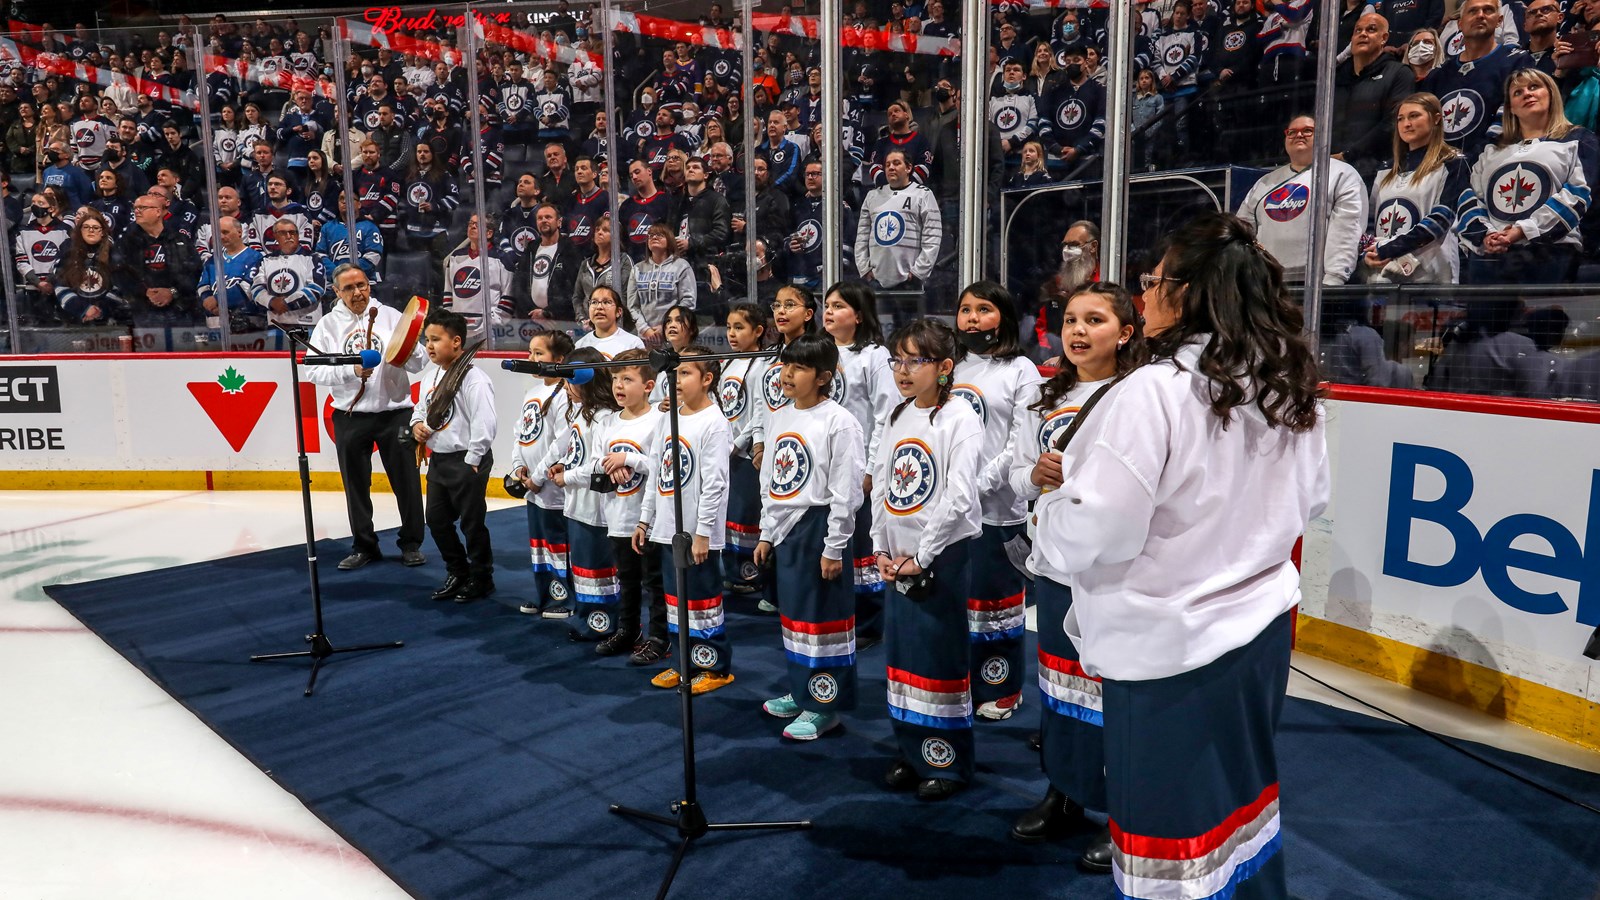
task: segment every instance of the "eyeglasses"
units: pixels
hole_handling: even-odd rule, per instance
[[[590,308],[599,307],[617,307],[616,301],[610,298],[598,299],[592,299],[589,303]]]
[[[1284,133],[1286,137],[1310,137],[1314,135],[1315,131],[1315,127],[1305,127],[1301,128],[1286,128]]]
[[[905,372],[909,372],[928,364],[938,362],[935,358],[919,356],[915,357],[889,357],[888,362],[889,366],[893,369]]]
[[[146,211],[159,210],[162,208],[158,205],[144,204],[135,204],[133,208],[136,211]]]
[[[775,302],[770,305],[773,312],[792,312],[801,310],[806,307],[801,303],[793,301],[784,301],[783,303]]]
[[[1140,283],[1143,291],[1149,291],[1154,289],[1158,285],[1164,282],[1180,282],[1177,278],[1161,275],[1147,273],[1140,275]]]

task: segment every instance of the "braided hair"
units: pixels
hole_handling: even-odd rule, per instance
[[[948,361],[955,362],[962,348],[956,333],[950,326],[939,320],[927,318],[907,322],[892,333],[888,342],[892,354],[899,356],[915,354],[932,358],[937,363]],[[930,422],[950,399],[954,379],[947,378],[939,385],[937,402],[929,414]],[[914,402],[915,398],[911,397],[902,401],[891,414],[890,423],[894,424],[905,408]]]

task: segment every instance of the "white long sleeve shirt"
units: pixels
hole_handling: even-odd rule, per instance
[[[1255,407],[1235,407],[1231,424],[1222,428],[1204,401],[1207,386],[1196,370],[1202,344],[1196,342],[1179,352],[1182,369],[1170,361],[1154,363],[1133,372],[1106,395],[1076,434],[1063,459],[1065,484],[1039,500],[1035,558],[1039,574],[1072,587],[1075,602],[1065,624],[1090,675],[1120,680],[1151,680],[1192,671],[1249,642],[1299,600],[1299,574],[1291,561],[1292,548],[1311,518],[1321,515],[1330,497],[1324,425],[1301,435],[1269,426]]]
[[[984,439],[980,454],[982,465],[978,481],[984,523],[992,525],[1013,525],[1023,522],[1027,514],[1027,503],[1010,488],[1007,450],[1011,434],[1024,427],[1029,416],[1026,405],[1037,393],[1037,386],[1042,380],[1036,366],[1025,358],[998,359],[972,354],[954,368],[951,400],[964,400],[983,423]]]
[[[592,348],[597,350],[608,360],[618,354],[630,349],[645,349],[644,341],[635,334],[618,327],[608,337],[600,338],[593,332],[589,332],[576,341],[575,348]]]
[[[981,450],[984,438],[982,424],[969,406],[953,399],[930,417],[933,410],[910,405],[885,430],[877,468],[873,478],[872,533],[874,552],[886,552],[892,557],[911,555],[924,570],[952,543],[981,534],[982,518],[978,490]]]
[[[427,446],[435,453],[466,452],[465,463],[476,467],[490,451],[497,432],[497,423],[492,379],[475,365],[464,378],[453,400],[450,413],[443,425],[428,437]],[[413,425],[425,420],[428,405],[446,370],[432,364],[423,374],[420,397],[410,420]]]
[[[865,436],[866,471],[871,472],[876,462],[879,445],[890,415],[900,399],[888,362],[890,352],[881,344],[870,344],[857,351],[844,344],[839,346],[839,364],[835,375],[830,399],[839,403],[855,417]]]
[[[663,414],[654,443],[656,464],[653,468],[651,488],[645,493],[639,521],[648,524],[649,541],[668,546],[676,529],[673,496],[675,491],[682,490],[684,527],[694,535],[708,538],[710,550],[720,550],[725,546],[728,497],[728,478],[731,448],[731,430],[716,403],[692,414],[679,413],[680,444],[675,455],[672,451],[669,419]]]
[[[527,501],[545,509],[563,509],[565,501],[563,489],[547,479],[544,460],[566,421],[569,402],[564,381],[557,380],[553,385],[537,378],[525,394],[517,427],[512,467],[513,472],[520,467],[528,470],[528,477],[535,487],[527,496]]]
[[[599,436],[603,456],[615,452],[626,454],[626,464],[633,471],[630,479],[617,485],[614,491],[606,495],[604,501],[604,514],[609,536],[623,538],[631,536],[640,517],[644,498],[653,472],[651,447],[656,446],[657,434],[665,415],[652,403],[644,414],[632,419],[625,418],[623,414],[609,420],[606,432]]]
[[[854,532],[856,512],[861,505],[866,443],[860,425],[851,413],[832,400],[826,400],[804,411],[791,405],[781,410],[769,421],[769,437],[761,468],[762,503],[760,521],[760,539],[775,546],[780,545],[803,515],[815,506],[829,509],[823,557],[842,561]]]
[[[1073,422],[1083,403],[1106,382],[1080,382],[1060,398],[1047,413],[1029,408],[1042,396],[1043,383],[1030,395],[1019,401],[1019,412],[1007,452],[1008,476],[1011,490],[1026,503],[1037,500],[1044,491],[1032,481],[1032,472],[1040,456],[1047,451],[1054,451],[1054,440]]]
[[[1368,220],[1367,189],[1357,171],[1343,161],[1329,159],[1328,211],[1312,210],[1314,168],[1296,171],[1291,165],[1284,165],[1266,174],[1252,187],[1236,213],[1254,226],[1259,241],[1280,263],[1290,278],[1304,278],[1309,257],[1311,215],[1319,215],[1326,220],[1328,229],[1324,255],[1323,285],[1340,285],[1346,283],[1358,264],[1360,241]]]
[[[567,518],[598,527],[605,527],[604,508],[605,495],[591,490],[590,475],[602,470],[598,464],[602,456],[599,441],[616,413],[610,410],[599,411],[590,422],[583,417],[581,404],[573,404],[569,409],[569,423],[565,429],[554,436],[540,467],[541,476],[557,463],[563,466],[564,496],[563,508]]]
[[[410,373],[421,372],[429,363],[420,341],[413,347],[402,368],[382,362],[368,377],[366,389],[359,402],[352,406],[362,383],[355,366],[310,366],[305,369],[307,379],[330,388],[334,407],[345,412],[373,413],[412,407]],[[373,348],[388,357],[390,348],[386,346],[400,322],[401,312],[372,300],[367,309],[378,309],[378,315],[372,324],[370,344],[368,340],[368,313],[357,316],[342,302],[336,302],[328,314],[317,322],[310,339],[311,345],[323,353],[346,355]]]
[[[718,389],[718,403],[732,430],[732,448],[734,453],[745,458],[753,456],[753,445],[761,442],[767,411],[762,392],[762,376],[770,363],[766,358],[748,358],[728,361],[723,369]]]

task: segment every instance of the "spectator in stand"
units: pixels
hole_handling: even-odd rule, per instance
[[[109,225],[108,236],[114,240],[132,221],[131,201],[126,195],[126,188],[117,172],[103,169],[95,175],[96,196],[87,205],[104,215]]]
[[[208,316],[221,316],[221,306],[226,306],[230,317],[241,316],[249,320],[247,330],[259,329],[265,322],[265,316],[255,303],[251,294],[262,257],[261,250],[246,244],[240,229],[241,223],[236,217],[224,215],[217,220],[222,258],[224,299],[219,302],[216,288],[217,266],[209,260],[200,267],[198,290],[201,305]]]
[[[1134,165],[1150,172],[1156,169],[1155,157],[1156,139],[1155,130],[1151,125],[1164,110],[1164,101],[1159,91],[1154,69],[1144,68],[1138,72],[1136,83],[1131,125],[1134,138]]]
[[[223,105],[217,111],[218,122],[213,126],[211,153],[211,162],[219,183],[237,186],[242,182],[241,162],[246,158],[244,147],[240,142],[240,124],[237,108],[229,105]]]
[[[252,219],[245,214],[238,189],[226,186],[218,187],[216,204],[219,215],[232,217],[240,222],[241,239],[249,246],[260,249],[261,241]],[[202,264],[209,264],[214,245],[212,228],[210,223],[199,225],[195,240],[195,249]]]
[[[343,192],[342,179],[336,176],[330,165],[328,156],[320,149],[308,151],[306,176],[302,188],[303,204],[306,208],[308,216],[315,225],[331,220],[335,214],[333,203],[335,196]]]
[[[1336,70],[1332,145],[1334,158],[1348,162],[1369,185],[1381,162],[1391,155],[1395,116],[1400,101],[1414,92],[1415,84],[1410,68],[1385,51],[1388,39],[1387,22],[1381,15],[1367,14],[1358,19],[1349,47],[1350,55]]]
[[[412,251],[428,251],[441,261],[448,250],[450,216],[460,202],[459,189],[455,180],[440,161],[434,158],[431,145],[417,143],[401,181],[400,189],[401,203],[397,210],[400,226],[401,248]]]
[[[1373,187],[1372,208],[1375,242],[1365,255],[1369,281],[1384,283],[1424,283],[1455,284],[1459,279],[1459,247],[1455,230],[1464,209],[1457,206],[1470,197],[1470,170],[1460,152],[1444,143],[1442,110],[1437,97],[1423,92],[1406,98],[1398,107],[1390,168],[1379,173]]]
[[[168,201],[167,216],[167,224],[183,238],[192,244],[196,240],[199,227],[200,212],[196,205],[182,198],[179,194],[176,174],[170,167],[162,166],[157,171],[157,183],[146,193],[160,193]]]
[[[613,258],[611,250],[611,216],[603,212],[596,221],[593,229],[592,254],[581,262],[574,289],[575,304],[578,298],[591,297],[596,285],[612,286],[618,297],[622,297],[632,271],[632,259],[625,253],[620,256],[620,272],[613,278]],[[635,330],[625,324],[628,331]],[[584,312],[580,307],[577,312]]]
[[[785,266],[789,282],[816,291],[821,285],[823,261],[822,224],[824,209],[822,163],[817,160],[809,160],[805,165],[804,181],[805,191],[792,205],[792,217],[796,225],[784,248],[787,252]]]
[[[1315,74],[1309,63],[1309,48],[1316,4],[1309,0],[1261,0],[1267,15],[1257,36],[1261,46],[1261,60],[1257,75],[1258,85],[1290,88],[1294,91],[1287,99],[1291,106],[1299,102],[1306,91],[1298,86],[1303,82],[1314,81]]]
[[[60,187],[66,194],[70,205],[67,210],[74,211],[91,200],[95,193],[93,182],[85,171],[73,162],[69,143],[57,141],[47,146],[42,159],[48,164],[41,174],[39,185]]]
[[[537,230],[535,220],[538,207],[544,201],[538,178],[531,173],[524,173],[516,180],[514,200],[502,215],[499,230],[502,236],[502,251],[510,259],[520,262],[522,254],[528,246],[537,240]]]
[[[352,173],[352,181],[361,214],[374,222],[383,234],[386,244],[392,244],[397,226],[395,213],[399,205],[399,185],[392,171],[381,165],[380,150],[375,142],[368,140],[362,142],[360,149],[360,163]]]
[[[1386,17],[1390,27],[1390,46],[1403,47],[1408,46],[1414,33],[1420,30],[1433,30],[1441,26],[1445,18],[1446,0],[1376,0],[1377,11]]]
[[[765,160],[758,156],[753,161],[753,178],[757,193],[755,201],[756,220],[754,224],[757,238],[764,241],[770,246],[782,246],[782,242],[792,231],[794,221],[792,205],[787,194],[770,183],[769,170]],[[740,216],[740,210],[735,210],[732,219],[733,242],[738,256],[742,256],[746,240],[745,234],[748,223]]]
[[[18,187],[31,187],[37,178],[37,137],[40,123],[33,103],[21,102],[16,106],[17,118],[5,130],[6,159],[8,172],[17,179]]]
[[[267,190],[267,178],[274,173],[272,162],[273,152],[270,144],[260,141],[251,149],[255,167],[244,173],[241,194],[247,207],[252,210],[263,208],[270,202]],[[283,175],[287,183],[287,173],[278,173]]]
[[[287,167],[292,175],[303,179],[306,166],[306,157],[309,151],[320,146],[322,133],[332,125],[331,109],[325,104],[314,104],[312,94],[306,90],[294,90],[292,94],[293,107],[285,111],[278,124],[278,143],[285,147],[288,158]]]
[[[286,218],[294,224],[301,235],[301,243],[308,252],[316,242],[314,226],[304,206],[290,199],[288,178],[282,174],[274,173],[267,177],[267,203],[255,209],[252,218],[252,230],[264,242],[271,240],[276,222]]]
[[[429,98],[424,107],[425,124],[418,126],[415,134],[417,143],[427,143],[433,147],[436,158],[443,160],[453,171],[459,167],[462,148],[462,129],[451,121],[451,112],[446,101],[440,97]]]
[[[1021,145],[1037,135],[1040,124],[1035,97],[1027,89],[1023,79],[1023,64],[1015,59],[1007,59],[1003,65],[1003,77],[992,89],[987,105],[989,122],[999,134],[1008,172],[1020,164]]]
[[[742,173],[734,167],[734,153],[731,144],[719,141],[710,145],[706,155],[709,165],[708,173],[713,189],[727,198],[734,214],[739,216],[745,208],[745,188]]]
[[[595,161],[588,156],[579,156],[572,166],[572,175],[575,187],[567,207],[562,231],[584,253],[590,252],[594,240],[593,231],[600,218],[608,214],[610,197],[598,183]]]
[[[648,255],[648,229],[656,223],[675,223],[678,219],[676,205],[672,197],[657,188],[652,171],[643,159],[633,159],[628,170],[634,193],[623,201],[618,210],[627,229],[623,233],[626,250],[636,262]],[[669,231],[674,226],[667,224]]]
[[[574,318],[574,289],[580,268],[579,252],[569,239],[560,234],[561,212],[555,205],[547,201],[539,205],[535,218],[538,239],[536,243],[530,244],[519,259],[515,272],[517,284],[513,291],[516,297],[526,301],[526,308],[517,308],[516,315],[543,322],[571,322]]]
[[[886,132],[878,139],[868,160],[868,177],[872,185],[881,186],[886,180],[883,170],[883,160],[891,149],[899,149],[905,152],[912,165],[912,179],[918,183],[926,184],[933,164],[934,152],[932,143],[919,129],[914,119],[911,105],[902,99],[890,103],[886,112],[888,125]]]
[[[502,324],[514,318],[517,300],[513,291],[513,274],[495,250],[495,224],[491,218],[480,241],[479,216],[473,215],[469,220],[466,238],[445,258],[443,272],[444,277],[443,308],[464,315],[468,324],[468,345],[491,337],[491,326]],[[488,248],[487,257],[480,252],[480,244]]]
[[[266,141],[270,145],[275,135],[275,131],[269,123],[261,107],[254,103],[246,103],[243,109],[243,121],[239,129],[239,146],[244,154],[253,149],[257,142]],[[252,168],[253,158],[246,156],[241,162],[241,168],[247,171]]]
[[[1558,80],[1567,73],[1557,68],[1557,57],[1564,55],[1558,47],[1559,39],[1558,30],[1562,22],[1562,8],[1558,0],[1532,0],[1527,4],[1524,14],[1524,29],[1528,36],[1524,48],[1533,60],[1533,66]]]
[[[1254,0],[1232,0],[1228,14],[1219,20],[1209,42],[1209,52],[1201,81],[1211,81],[1218,136],[1217,156],[1224,161],[1236,160],[1249,154],[1249,148],[1242,146],[1242,132],[1253,125],[1251,112],[1260,106],[1252,102],[1261,53],[1260,33],[1263,21]]]
[[[1470,162],[1499,137],[1506,81],[1512,72],[1531,65],[1532,59],[1518,47],[1499,44],[1495,37],[1503,18],[1497,0],[1465,0],[1460,13],[1461,54],[1446,61],[1431,73],[1420,88],[1440,98],[1443,110],[1446,141],[1464,153]]]
[[[31,219],[21,226],[14,241],[16,262],[21,296],[18,305],[19,318],[24,325],[41,326],[53,324],[59,321],[56,294],[58,278],[57,269],[71,239],[71,231],[61,220],[59,201],[49,192],[41,189],[33,196],[30,207]]]
[[[1328,210],[1312,209],[1312,169],[1314,137],[1317,125],[1311,116],[1297,116],[1286,126],[1284,144],[1290,162],[1267,173],[1248,191],[1236,214],[1252,225],[1260,244],[1276,258],[1284,270],[1286,280],[1304,282],[1308,266],[1310,221],[1313,214],[1325,219],[1327,230],[1321,281],[1325,285],[1341,285],[1348,281],[1358,262],[1359,244],[1368,221],[1366,187],[1355,170],[1341,160],[1329,160]]]
[[[1199,92],[1198,73],[1207,48],[1207,36],[1192,21],[1192,8],[1190,0],[1177,0],[1172,4],[1170,25],[1153,39],[1154,67],[1162,92],[1165,105],[1173,110],[1170,116],[1170,132],[1174,135],[1176,155],[1181,159],[1188,160],[1193,138],[1189,110]]]
[[[656,111],[655,126],[651,134],[640,141],[638,145],[638,157],[644,160],[650,167],[656,178],[660,178],[670,152],[676,149],[687,153],[692,151],[693,147],[688,137],[678,132],[677,108],[662,107]]]
[[[492,197],[496,203],[503,202],[499,195],[503,182],[503,160],[505,146],[500,127],[492,118],[492,108],[486,108],[486,102],[480,96],[480,129],[477,140],[483,159],[483,182],[486,199]],[[463,147],[461,163],[462,181],[470,183],[475,176],[475,164],[472,148]]]
[[[35,130],[35,157],[38,168],[35,172],[36,177],[42,177],[43,168],[53,165],[50,150],[57,145],[63,147],[70,146],[70,129],[61,119],[57,106],[51,102],[38,105],[40,120]]]
[[[597,166],[606,164],[608,156],[607,151],[607,119],[604,110],[600,110],[595,115],[595,124],[587,139],[583,143],[578,155],[590,157]]]
[[[72,146],[76,148],[78,163],[87,169],[92,169],[98,166],[108,138],[115,133],[115,125],[99,114],[99,106],[94,96],[85,94],[79,96],[77,104],[78,114],[70,124]]]
[[[126,305],[117,288],[113,258],[114,239],[109,222],[96,209],[79,210],[73,231],[71,243],[58,270],[59,276],[56,295],[65,321],[70,324],[87,324],[104,323],[125,317]]]
[[[387,168],[397,170],[407,164],[406,153],[408,141],[405,126],[397,119],[397,110],[394,104],[386,102],[377,107],[377,126],[367,130],[367,139],[376,142],[379,148],[381,162]]]
[[[541,85],[533,97],[537,116],[535,137],[539,143],[547,147],[553,144],[564,149],[571,140],[572,112],[574,103],[571,93],[560,84],[559,76],[554,67],[544,69]]]
[[[252,284],[252,297],[258,306],[265,309],[269,323],[280,325],[307,326],[315,324],[322,316],[321,302],[327,290],[326,272],[321,262],[300,240],[300,232],[292,221],[281,219],[272,226],[271,236]]]
[[[861,206],[855,241],[855,264],[864,281],[876,287],[887,289],[918,290],[931,272],[939,251],[942,227],[938,203],[927,188],[910,181],[910,164],[903,153],[892,150],[885,161],[887,183],[868,194]]]
[[[802,179],[801,161],[804,155],[801,149],[789,136],[787,119],[781,111],[775,110],[768,113],[765,138],[758,145],[753,157],[766,163],[769,182],[777,189],[789,195],[798,193]]]
[[[712,255],[723,253],[731,237],[731,209],[725,197],[710,188],[704,160],[690,159],[685,164],[685,191],[681,219],[675,239],[675,251],[689,261],[699,275]]]
[[[1477,254],[1469,257],[1469,278],[1473,284],[1564,283],[1572,281],[1583,245],[1582,221],[1590,204],[1591,186],[1600,181],[1600,144],[1593,132],[1567,121],[1560,92],[1553,79],[1535,68],[1515,71],[1506,82],[1508,118],[1498,144],[1483,151],[1471,169],[1471,196],[1458,228]]]
[[[178,176],[180,196],[187,196],[191,192],[196,195],[203,194],[205,179],[205,164],[201,157],[184,138],[181,130],[177,123],[170,120],[162,126],[162,142],[154,156],[153,167],[156,171],[164,167],[169,168]]]
[[[327,221],[320,226],[315,250],[326,271],[334,271],[342,264],[353,262],[363,270],[372,285],[381,282],[380,272],[385,252],[383,238],[376,225],[358,211],[355,218],[356,238],[354,247],[355,255],[352,261],[349,233],[345,220],[349,204],[345,192],[336,193],[338,218]]]
[[[1421,87],[1429,76],[1444,60],[1438,34],[1433,28],[1421,28],[1412,33],[1401,54],[1401,58],[1412,72],[1415,83]]]
[[[133,325],[143,327],[179,326],[193,324],[198,319],[195,292],[198,281],[198,262],[191,245],[166,224],[167,200],[161,194],[152,192],[141,196],[134,203],[134,225],[118,240],[122,251],[119,279],[122,294],[131,304]]]
[[[1087,158],[1100,155],[1104,140],[1106,99],[1104,87],[1089,78],[1085,66],[1086,48],[1083,44],[1075,43],[1063,47],[1060,54],[1066,65],[1048,92],[1042,96],[1043,104],[1040,109],[1042,135],[1050,144],[1056,157],[1064,163],[1068,172],[1077,171],[1079,179],[1098,177],[1099,165],[1085,171],[1080,168]]]
[[[1054,183],[1045,164],[1045,152],[1041,143],[1037,140],[1030,140],[1024,144],[1021,155],[1021,167],[1011,178],[1006,187],[1013,189],[1038,187]]]
[[[1099,265],[1100,229],[1093,221],[1080,220],[1070,225],[1061,239],[1058,268],[1040,287],[1040,304],[1036,311],[1020,316],[1024,345],[1029,348],[1030,358],[1042,362],[1059,358],[1063,351],[1061,333],[1065,309],[1071,298],[1090,284],[1101,281]]]
[[[545,172],[538,178],[541,197],[554,205],[564,215],[570,211],[578,186],[568,165],[568,156],[565,143],[561,141],[552,141],[544,146],[543,153]]]
[[[697,299],[697,286],[692,267],[675,252],[675,238],[671,226],[658,222],[647,228],[647,255],[636,263],[627,283],[626,302],[630,313],[636,322],[659,322],[670,307],[681,306],[694,311]],[[647,329],[644,336],[647,341],[659,336],[650,334],[655,329]]]

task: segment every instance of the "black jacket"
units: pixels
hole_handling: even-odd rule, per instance
[[[563,236],[558,239],[554,256],[549,262],[546,312],[551,318],[564,321],[574,320],[574,291],[582,260],[578,251],[569,238]],[[525,317],[534,307],[531,297],[531,285],[540,256],[538,252],[541,245],[537,242],[531,242],[522,253],[513,275],[512,291],[515,298],[515,310],[518,317]]]
[[[688,247],[685,256],[696,268],[698,275],[708,255],[719,253],[727,246],[731,236],[731,218],[732,210],[727,199],[708,185],[698,196],[686,198],[682,207],[683,222],[679,234],[687,239]]]
[[[129,300],[136,324],[188,324],[196,320],[196,290],[200,264],[191,244],[169,226],[153,238],[135,224],[127,228],[118,241],[117,277],[123,296]],[[167,288],[173,291],[172,303],[165,307],[153,307],[147,299],[146,289],[152,287]]]
[[[1395,113],[1399,102],[1416,91],[1414,74],[1409,67],[1390,55],[1382,54],[1357,75],[1354,60],[1347,60],[1336,69],[1332,152],[1344,154],[1344,159],[1358,170],[1369,183],[1378,161],[1391,157]]]

